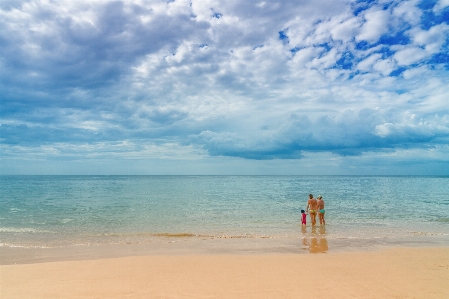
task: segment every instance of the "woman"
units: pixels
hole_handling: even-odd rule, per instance
[[[320,221],[320,225],[325,225],[324,214],[325,216],[324,204],[325,206],[324,200],[323,202],[322,197],[320,194],[317,198],[317,206],[319,219]]]

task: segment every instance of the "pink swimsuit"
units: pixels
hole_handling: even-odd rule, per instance
[[[304,224],[305,226],[306,222],[306,214],[304,213],[302,213],[302,224]]]

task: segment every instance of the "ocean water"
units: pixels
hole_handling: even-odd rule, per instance
[[[397,244],[438,244],[449,245],[449,176],[410,176],[0,176],[0,247],[62,247],[98,244],[141,243],[178,238],[303,240],[304,245],[311,240],[317,248],[324,246],[324,251],[341,241],[350,242]],[[326,227],[311,228],[309,218],[307,228],[300,225],[300,210],[305,209],[308,193],[323,196],[326,206]]]

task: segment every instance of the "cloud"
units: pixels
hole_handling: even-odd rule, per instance
[[[381,10],[377,8],[373,8],[369,10],[364,14],[364,19],[366,20],[362,26],[359,33],[356,38],[360,41],[366,41],[370,43],[374,43],[384,34],[388,32],[388,28],[389,12],[385,10]]]
[[[441,24],[432,27],[428,30],[421,30],[417,28],[412,29],[409,34],[412,38],[414,44],[425,48],[428,53],[433,54],[439,52],[441,48],[446,42],[448,38],[449,25],[445,24]]]
[[[377,53],[370,56],[357,64],[357,69],[364,71],[371,71],[373,66],[382,56],[381,54]]]
[[[422,16],[423,12],[418,8],[419,2],[418,0],[414,0],[410,1],[403,1],[398,3],[396,7],[394,7],[392,13],[394,18],[393,21],[397,22],[396,26],[400,27],[404,24],[410,24],[415,26],[418,25]]]
[[[439,147],[447,138],[447,86],[449,65],[447,7],[445,0],[424,5],[421,1],[292,1],[262,2],[208,0],[204,1],[63,1],[32,0],[28,1],[2,1],[0,5],[0,102],[0,141],[3,150],[11,154],[17,149],[30,147],[28,154],[43,147],[57,148],[60,155],[68,154],[63,148],[78,150],[91,146],[90,154],[110,146],[112,152],[146,157],[147,146],[170,147],[171,151],[189,149],[199,159],[227,157],[261,161],[303,159],[317,153],[348,157],[361,157],[367,153]]]
[[[438,0],[436,4],[433,9],[434,12],[436,13],[440,13],[448,7],[449,7],[449,1],[447,0]]]
[[[428,30],[422,30],[418,28],[414,28],[406,33],[411,37],[413,44],[398,51],[394,54],[394,58],[395,58],[399,65],[410,65],[421,61],[424,59],[429,59],[433,55],[440,52],[444,44],[447,43],[447,33],[449,30],[449,25],[444,24],[440,24],[432,27]]]
[[[340,40],[343,42],[348,42],[352,40],[358,31],[360,26],[361,26],[361,22],[358,18],[352,17],[340,23],[334,24],[333,25],[331,29],[330,27],[330,33],[332,34],[332,38],[335,40]]]
[[[15,10],[3,14],[3,22],[5,46],[3,53],[3,61],[7,61],[7,71],[11,66],[11,72],[21,70],[20,75],[16,75],[9,79],[12,83],[19,82],[30,83],[40,90],[64,88],[83,88],[88,89],[111,85],[122,79],[129,71],[129,66],[134,64],[146,55],[164,48],[173,49],[184,39],[198,30],[204,30],[207,26],[188,17],[183,10],[171,8],[177,4],[171,3],[165,5],[166,10],[161,10],[158,4],[153,7],[138,6],[131,3],[115,2],[79,2],[69,7],[65,7],[65,3],[60,2],[56,3],[43,1],[37,5],[33,3],[23,3],[20,11]]]
[[[396,52],[394,55],[395,60],[397,61],[399,65],[405,65],[407,66],[418,62],[429,56],[429,53],[423,49],[419,47],[410,47]]]
[[[418,119],[416,115],[411,113],[405,113],[393,123],[386,123],[376,126],[375,130],[378,136],[398,141],[405,140],[408,142],[416,142],[427,141],[436,138],[440,138],[447,139],[449,136],[449,120],[447,116],[442,118],[437,116],[428,120]]]
[[[428,142],[446,142],[449,137],[449,116],[441,117],[436,116],[430,120],[418,119],[417,115],[407,112],[400,115],[394,114],[390,111],[379,111],[368,109],[363,109],[357,114],[350,110],[346,111],[336,119],[324,116],[313,121],[305,115],[292,114],[286,122],[281,125],[278,129],[265,131],[256,138],[250,135],[244,136],[229,132],[220,133],[208,131],[201,132],[196,138],[211,155],[237,156],[255,159],[293,159],[301,157],[301,151],[325,151],[343,155],[359,155],[363,152],[379,148],[385,149],[394,148],[401,144],[411,146]]]

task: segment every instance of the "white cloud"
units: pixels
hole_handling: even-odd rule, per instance
[[[414,63],[416,63],[424,59],[425,58],[429,57],[429,53],[423,49],[418,47],[410,47],[396,52],[394,55],[395,60],[397,61],[398,65],[410,65]]]
[[[434,7],[433,10],[436,13],[442,13],[440,12],[449,6],[449,0],[439,0]]]
[[[427,74],[429,74],[429,70],[427,66],[420,66],[420,67],[408,69],[403,72],[402,75],[406,80],[423,77]]]
[[[449,91],[447,87],[447,78],[444,77],[440,78],[432,71],[432,76],[427,76],[419,78],[414,78],[413,83],[415,87],[410,93],[411,98],[409,110],[413,109],[415,114],[421,114],[426,117],[429,115],[439,115],[446,118],[446,121],[442,124],[448,125],[447,118],[449,115],[447,107],[447,100],[449,97]]]
[[[226,13],[222,4],[217,0],[206,0],[199,2],[193,1],[192,4],[192,9],[193,13],[198,21],[210,21],[213,16],[213,10],[215,9],[216,12],[223,13],[227,14]]]
[[[432,27],[427,31],[416,28],[409,31],[408,33],[411,37],[414,44],[420,46],[424,46],[427,52],[431,54],[438,52],[446,41],[448,37],[449,25],[445,24],[441,24]]]
[[[397,18],[397,24],[395,25],[399,26],[403,25],[404,21],[412,25],[416,25],[419,24],[422,13],[422,11],[416,6],[420,3],[419,2],[418,0],[412,0],[408,1],[405,1],[401,2],[394,8],[391,15]]]
[[[236,156],[250,159],[291,158],[299,159],[301,152],[330,152],[329,156],[359,155],[365,151],[382,151],[393,147],[435,145],[447,134],[447,70],[445,62],[426,65],[433,54],[446,53],[448,25],[442,22],[426,30],[416,1],[384,1],[359,5],[372,7],[356,15],[348,1],[263,2],[206,0],[193,2],[185,1],[79,1],[73,2],[29,1],[12,9],[0,10],[0,39],[3,43],[0,49],[0,86],[5,106],[0,125],[2,142],[37,147],[48,143],[48,150],[39,152],[43,156],[64,153],[62,144],[73,145],[74,152],[94,154],[102,151],[122,157],[177,159],[190,150],[200,160],[208,154]],[[395,43],[396,35],[409,28],[410,44],[405,38]],[[387,42],[374,46],[382,35],[388,35]],[[404,116],[404,110],[416,116],[413,120]]]
[[[288,29],[287,33],[289,37],[291,47],[305,47],[314,45],[316,43],[315,39],[311,37],[313,33],[314,27],[308,22],[301,18],[297,17],[295,19],[290,21],[285,24],[285,28],[289,28]]]
[[[323,69],[328,68],[335,64],[339,57],[340,56],[337,49],[334,48],[329,51],[325,54],[320,57],[317,57],[313,59],[311,63],[308,64],[309,67]]]
[[[424,59],[429,58],[434,54],[439,52],[447,39],[447,32],[449,32],[449,26],[445,24],[442,24],[431,27],[429,30],[422,30],[418,28],[411,29],[406,33],[411,37],[414,46],[409,46],[403,47],[395,53],[394,57],[399,65],[410,65],[421,61]]]
[[[370,56],[357,64],[357,69],[360,70],[365,71],[369,71],[371,70],[373,65],[381,58],[381,54],[377,53]]]
[[[372,8],[364,14],[365,22],[362,26],[359,33],[356,38],[360,41],[364,40],[365,41],[372,43],[376,42],[382,35],[388,32],[388,26],[390,14],[387,10],[380,10],[376,8]]]
[[[394,61],[390,59],[385,59],[377,61],[373,66],[373,69],[380,72],[383,76],[387,76],[394,70],[396,66]]]
[[[340,40],[343,42],[347,42],[353,39],[356,35],[358,31],[361,24],[360,25],[360,20],[357,18],[353,17],[351,18],[346,20],[342,22],[337,24],[333,24],[332,28],[330,30],[333,39],[336,40]]]
[[[398,140],[404,138],[404,136],[411,135],[417,138],[427,139],[437,135],[449,136],[449,119],[447,116],[443,118],[438,116],[434,116],[425,120],[418,117],[416,114],[406,111],[400,115],[396,115],[395,122],[389,122],[375,126],[375,131],[377,135],[383,138],[392,136]]]

